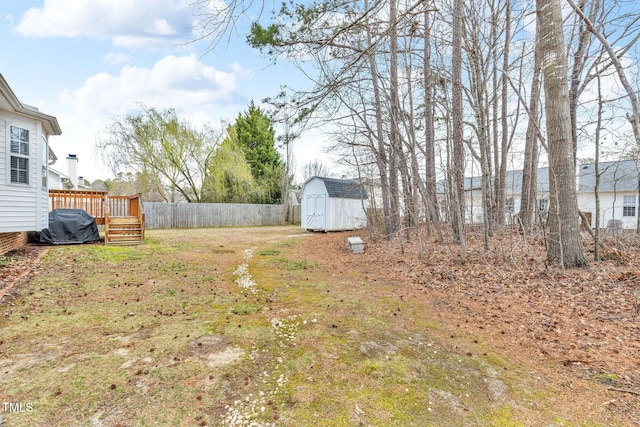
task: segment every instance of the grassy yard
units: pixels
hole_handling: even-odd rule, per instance
[[[38,275],[19,287],[19,295],[0,304],[0,399],[18,404],[2,414],[6,426],[144,426],[149,425],[208,426],[455,426],[600,425],[590,409],[569,403],[562,386],[490,349],[480,338],[458,333],[438,322],[432,303],[418,298],[405,298],[398,284],[374,279],[355,269],[340,276],[320,260],[303,256],[297,247],[317,235],[304,235],[295,227],[265,228],[149,231],[145,245],[132,247],[93,245],[53,247],[43,259]]]

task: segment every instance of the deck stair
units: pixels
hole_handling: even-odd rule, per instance
[[[112,245],[131,245],[142,244],[144,241],[144,227],[140,219],[136,216],[127,216],[123,217],[110,217],[108,222],[105,226],[105,243]]]

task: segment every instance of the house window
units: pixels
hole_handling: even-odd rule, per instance
[[[538,207],[539,211],[543,212],[547,212],[549,208],[549,200],[546,198],[541,198],[543,199],[538,199]]]
[[[29,184],[29,131],[15,126],[10,126],[10,182],[14,183]]]
[[[623,197],[623,217],[635,217],[636,215],[636,196],[634,195],[626,195],[624,196]]]

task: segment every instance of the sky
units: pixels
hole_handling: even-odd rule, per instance
[[[307,84],[299,70],[288,64],[274,65],[257,51],[246,45],[242,29],[221,41],[211,49],[210,40],[195,42],[194,25],[197,19],[190,4],[193,0],[0,0],[0,43],[2,50],[0,57],[0,72],[22,103],[37,107],[41,112],[57,117],[63,135],[50,137],[50,145],[60,160],[52,167],[66,174],[66,156],[75,153],[79,159],[79,174],[90,181],[114,176],[96,149],[96,141],[104,137],[110,123],[128,114],[137,114],[142,106],[159,108],[175,108],[179,117],[197,126],[209,123],[221,128],[223,122],[232,122],[254,100],[258,105],[264,97],[275,96],[284,84],[300,88]],[[324,151],[321,133],[305,133],[294,145],[294,154],[300,182],[302,165],[319,158],[326,166],[331,163]],[[248,25],[253,16],[247,16],[239,25]]]

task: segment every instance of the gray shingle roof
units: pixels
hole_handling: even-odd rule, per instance
[[[599,192],[612,192],[616,191],[633,192],[638,192],[638,178],[640,174],[640,160],[626,160],[603,162],[599,163],[600,182],[599,187]],[[578,191],[585,193],[594,192],[595,184],[595,164],[580,164],[577,169],[578,179]],[[522,170],[507,171],[506,182],[506,195],[520,194],[522,186]],[[537,191],[541,193],[549,193],[548,168],[538,168]],[[466,192],[481,193],[481,176],[465,178],[464,184]],[[445,181],[441,180],[437,183],[438,193],[445,193]]]
[[[626,191],[635,192],[638,188],[638,175],[640,168],[640,163],[636,160],[620,160],[622,161],[604,162],[599,163],[599,175],[600,173],[599,188],[600,192]],[[586,164],[578,166],[579,182],[579,191],[584,192],[594,192],[596,179],[595,170],[595,164]]]
[[[507,196],[518,194],[520,194],[522,187],[522,170],[517,170],[513,171],[507,171],[505,186]],[[540,193],[548,193],[549,191],[548,168],[539,168],[537,172],[537,191]],[[470,177],[464,179],[464,187],[466,192],[477,194],[481,193],[482,188],[480,176]],[[441,194],[445,192],[445,182],[441,179],[437,184],[437,191]]]
[[[353,199],[368,199],[367,193],[363,185],[355,181],[321,177],[314,177],[323,181],[330,197]]]

